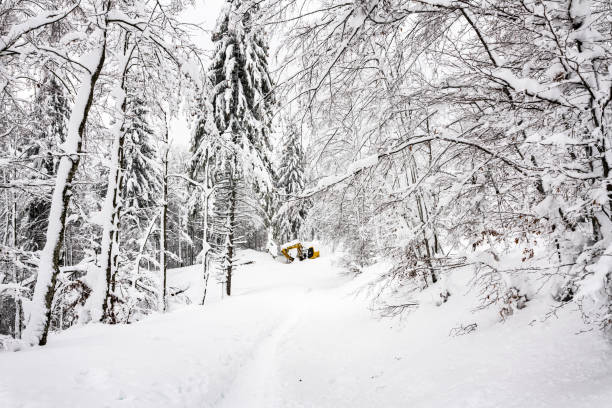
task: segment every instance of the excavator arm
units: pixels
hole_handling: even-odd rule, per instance
[[[288,262],[292,262],[296,259],[290,255],[289,251],[293,249],[297,249],[297,255],[299,260],[303,260],[304,259],[303,254],[303,248],[301,244],[302,243],[298,243],[293,245],[285,247],[284,246],[281,250],[282,254],[287,258]]]

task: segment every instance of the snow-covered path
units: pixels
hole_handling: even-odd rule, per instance
[[[253,406],[262,407],[272,406],[271,398],[279,391],[276,385],[280,382],[276,370],[278,363],[276,352],[281,341],[287,337],[292,329],[299,323],[305,300],[303,296],[297,296],[297,305],[292,306],[280,325],[274,329],[270,335],[258,345],[252,358],[248,361],[232,384],[230,394],[218,406],[224,408]]]
[[[434,304],[435,293],[423,295],[421,309],[402,320],[378,320],[368,309],[368,298],[354,291],[375,275],[376,270],[353,281],[341,276],[326,257],[292,265],[279,264],[263,254],[248,252],[244,256],[255,261],[236,274],[234,297],[221,299],[219,286],[211,285],[207,307],[190,306],[128,326],[89,325],[52,336],[47,347],[0,355],[0,407],[209,407],[230,408],[255,407],[555,407],[608,407],[612,398],[612,349],[597,333],[573,334],[583,327],[576,315],[534,324],[545,305],[531,305],[503,324],[496,322],[495,311],[467,314],[469,298],[457,295],[438,308]],[[174,285],[191,285],[190,296],[199,297],[197,266],[171,271]],[[474,321],[480,324],[476,334],[449,338],[449,328]]]

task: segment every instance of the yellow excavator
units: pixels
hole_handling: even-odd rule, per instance
[[[319,257],[319,251],[315,251],[314,247],[310,247],[305,250],[300,242],[295,242],[286,244],[281,248],[281,252],[287,259],[289,264],[296,259],[290,255],[289,251],[293,249],[297,249],[297,258],[301,261],[305,259],[314,259]]]

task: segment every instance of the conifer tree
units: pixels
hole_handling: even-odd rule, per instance
[[[123,190],[121,194],[124,204],[123,212],[121,216],[121,243],[119,276],[115,279],[115,285],[132,286],[132,298],[121,299],[122,310],[113,311],[122,317],[132,314],[145,314],[158,303],[156,294],[147,289],[155,286],[151,272],[140,268],[141,261],[150,261],[152,258],[147,244],[153,231],[157,215],[162,181],[156,144],[158,143],[157,137],[150,124],[151,116],[150,107],[142,94],[134,89],[129,89],[126,107],[124,152],[122,160],[123,178]]]
[[[213,89],[211,100],[215,124],[224,143],[217,152],[216,175],[219,193],[216,200],[218,209],[224,209],[216,214],[223,220],[219,241],[222,245],[222,266],[225,277],[227,295],[231,295],[231,278],[236,259],[235,247],[239,240],[236,229],[241,217],[235,213],[241,211],[239,201],[241,196],[256,198],[261,209],[262,218],[266,220],[266,205],[272,190],[271,180],[272,170],[270,155],[271,111],[274,101],[272,91],[273,87],[267,64],[268,51],[263,30],[252,25],[259,12],[258,5],[247,1],[234,0],[228,2],[221,14],[213,38],[216,46],[209,76]],[[247,189],[246,193],[238,192],[242,188]]]
[[[289,127],[281,145],[282,150],[280,163],[277,171],[278,177],[277,186],[277,190],[283,204],[273,218],[274,229],[280,242],[286,242],[298,238],[301,228],[305,221],[310,202],[309,200],[299,200],[295,199],[295,195],[302,191],[305,186],[304,163],[304,155],[299,133],[294,127]]]
[[[125,129],[126,135],[124,159],[123,165],[125,178],[124,187],[125,206],[128,211],[144,210],[153,206],[161,188],[160,171],[158,164],[155,135],[149,123],[150,109],[141,95],[135,94],[128,97]]]

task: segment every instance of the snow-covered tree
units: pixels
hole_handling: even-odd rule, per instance
[[[228,296],[231,292],[232,271],[236,263],[236,245],[239,240],[236,229],[240,217],[235,213],[240,210],[240,197],[251,197],[260,208],[259,215],[264,220],[268,219],[264,207],[272,188],[272,169],[270,157],[270,144],[271,110],[274,102],[272,82],[268,71],[266,38],[263,30],[254,23],[258,15],[258,3],[248,1],[235,0],[227,2],[219,18],[213,38],[215,50],[209,73],[212,90],[210,100],[216,127],[223,140],[216,153],[216,205],[226,208],[218,214],[223,219],[222,226],[223,236],[221,240],[223,248],[221,256]],[[238,189],[248,189],[251,193],[239,192]]]
[[[126,209],[143,210],[154,206],[160,190],[160,174],[156,135],[151,126],[152,114],[144,99],[144,95],[136,91],[128,92],[125,129],[126,135],[123,164],[124,178],[124,195]]]
[[[45,344],[48,331],[74,323],[77,314],[98,320],[102,315],[112,321],[112,301],[121,302],[132,294],[119,294],[118,275],[123,285],[130,275],[117,273],[131,269],[136,259],[119,250],[119,237],[131,227],[133,234],[123,234],[124,238],[131,240],[130,247],[142,260],[144,251],[153,251],[142,238],[157,233],[149,230],[151,215],[142,211],[122,227],[121,216],[130,210],[120,198],[129,188],[134,199],[126,204],[142,206],[151,204],[153,197],[145,195],[152,186],[142,184],[142,159],[154,153],[149,143],[139,140],[132,147],[139,155],[129,155],[138,181],[124,188],[126,135],[132,108],[140,119],[145,114],[130,104],[131,97],[155,87],[156,97],[188,77],[193,47],[184,37],[185,31],[174,19],[182,6],[177,3],[168,4],[98,0],[79,1],[9,1],[0,3],[0,81],[3,87],[0,127],[0,175],[7,192],[0,215],[2,241],[0,252],[10,254],[9,275],[0,267],[0,297],[4,296],[7,280],[13,281],[10,290],[23,305],[26,328],[23,339],[30,344]],[[137,58],[124,58],[138,44]],[[156,101],[149,96],[142,99],[150,109]],[[137,82],[133,75],[122,75],[123,71],[140,73]],[[4,327],[6,313],[0,313],[0,326]],[[98,212],[100,202],[105,202],[103,212]],[[144,225],[135,226],[137,217]],[[176,95],[174,88],[165,95]]]
[[[279,244],[299,238],[301,229],[305,222],[307,215],[308,209],[311,205],[310,200],[300,200],[298,197],[305,187],[305,159],[300,135],[297,131],[296,127],[290,125],[280,145],[281,153],[280,163],[276,171],[278,179],[276,183],[277,187],[277,193],[280,197],[282,204],[279,210],[275,213],[273,221],[275,231]]]
[[[71,195],[72,181],[78,168],[86,122],[92,103],[96,83],[103,68],[106,54],[108,27],[108,21],[107,17],[110,10],[110,1],[100,1],[95,4],[99,11],[92,19],[96,28],[88,38],[89,52],[83,55],[80,67],[84,68],[79,74],[79,87],[70,112],[66,140],[62,145],[62,156],[58,166],[56,180],[51,205],[45,245],[42,251],[39,263],[38,273],[31,306],[29,319],[24,334],[25,340],[31,344],[46,344],[50,321],[51,311],[59,269],[59,258],[64,235],[68,207]]]
[[[27,306],[36,274],[37,252],[44,246],[50,207],[50,189],[59,157],[52,154],[64,139],[67,116],[67,94],[58,79],[62,69],[56,58],[45,54],[56,46],[61,35],[66,32],[65,27],[74,6],[58,2],[42,2],[6,1],[0,4],[0,82],[2,86],[0,132],[0,181],[5,189],[2,195],[5,205],[0,211],[1,236],[0,243],[0,301],[3,305],[0,309],[0,333],[5,332],[6,322],[10,321],[13,337],[20,337],[23,321],[27,316]]]
[[[142,89],[137,89],[138,82],[130,76],[126,105],[126,115],[124,127],[125,137],[122,165],[124,179],[122,192],[123,208],[120,221],[120,230],[119,267],[115,281],[116,288],[115,293],[120,304],[115,305],[114,313],[116,321],[130,321],[157,309],[159,303],[158,290],[158,279],[153,269],[142,268],[142,263],[157,265],[154,235],[157,230],[158,211],[162,186],[160,160],[157,149],[159,142],[158,137],[150,123],[153,119],[150,106],[146,102]]]
[[[202,297],[202,305],[205,301],[208,283],[210,275],[210,266],[213,234],[211,213],[214,196],[213,180],[215,175],[214,160],[213,153],[219,149],[220,138],[212,114],[212,107],[209,102],[205,90],[201,90],[199,95],[195,96],[194,113],[195,121],[191,141],[191,158],[189,175],[192,181],[189,185],[192,199],[188,202],[192,217],[200,216],[202,224],[201,237],[201,256],[204,287]]]

